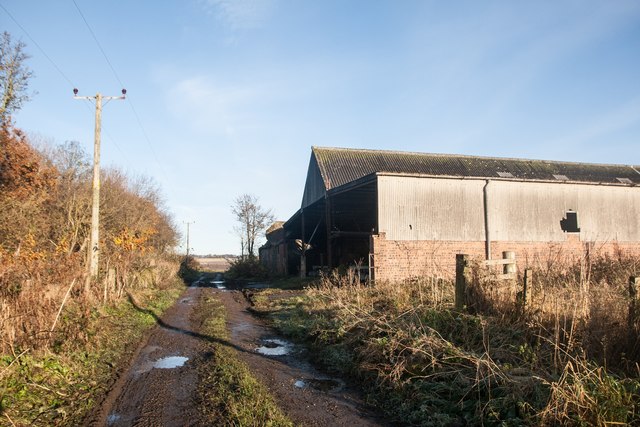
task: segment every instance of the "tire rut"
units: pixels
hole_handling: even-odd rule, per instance
[[[129,426],[198,426],[211,424],[201,418],[197,393],[198,380],[197,365],[211,349],[210,342],[215,341],[233,348],[238,358],[246,363],[255,377],[266,385],[280,407],[296,425],[313,426],[370,426],[387,425],[366,409],[357,391],[346,386],[342,379],[332,379],[313,368],[292,345],[293,352],[279,356],[266,356],[255,351],[260,347],[274,347],[268,341],[281,342],[276,333],[248,311],[248,303],[239,291],[194,287],[189,287],[161,318],[156,318],[157,324],[138,348],[128,368],[117,380],[89,425],[114,427]],[[199,331],[200,323],[196,316],[198,300],[212,294],[225,305],[229,342],[201,335]],[[175,362],[168,370],[158,363]],[[315,387],[322,383],[331,387]],[[140,307],[139,311],[150,312]]]

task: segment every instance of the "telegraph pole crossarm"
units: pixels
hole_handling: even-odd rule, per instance
[[[95,118],[94,149],[93,175],[92,190],[92,207],[91,228],[88,263],[88,268],[90,277],[94,278],[98,276],[99,246],[99,203],[100,199],[99,195],[100,189],[100,154],[101,124],[102,104],[104,100],[125,99],[126,94],[126,90],[122,89],[122,96],[104,96],[98,92],[95,96],[78,96],[78,89],[74,88],[73,91],[74,95],[73,99],[84,100],[95,100],[96,107]]]

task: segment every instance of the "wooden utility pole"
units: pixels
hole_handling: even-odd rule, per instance
[[[91,277],[97,277],[98,273],[99,249],[99,218],[100,188],[100,153],[101,131],[102,95],[97,93],[95,99],[96,108],[95,117],[94,144],[93,172],[92,189],[92,205],[91,228],[89,252],[89,271]]]
[[[189,250],[190,250],[189,246],[190,228],[190,224],[196,223],[194,222],[196,221],[188,222],[183,221],[186,225],[187,226],[186,243],[186,257],[189,257]]]
[[[125,99],[126,90],[122,88],[122,96],[104,96],[97,92],[96,97],[84,96],[77,96],[78,90],[74,88],[74,99],[90,100],[95,99],[96,110],[95,115],[94,150],[92,193],[92,212],[90,241],[88,259],[88,266],[89,276],[93,278],[98,277],[99,265],[99,218],[100,186],[100,152],[101,130],[101,124],[102,104],[103,100],[121,99]]]

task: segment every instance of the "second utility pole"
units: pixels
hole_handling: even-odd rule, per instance
[[[96,108],[95,117],[94,150],[93,172],[92,195],[92,206],[91,229],[88,262],[89,277],[94,278],[98,276],[99,246],[99,219],[100,189],[100,152],[101,130],[101,123],[102,103],[103,99],[109,100],[116,99],[125,99],[126,90],[122,89],[122,96],[115,97],[115,96],[104,97],[98,92],[95,97],[81,96],[77,96],[78,90],[74,88],[74,99],[95,99]]]
[[[193,224],[194,222],[195,221],[189,222],[182,221],[186,224],[187,228],[186,243],[186,256],[188,259],[189,255],[189,236],[190,224]]]

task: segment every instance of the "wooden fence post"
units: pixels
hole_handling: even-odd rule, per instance
[[[629,309],[628,320],[629,332],[632,333],[634,332],[637,321],[638,313],[638,288],[640,285],[640,276],[631,276],[629,279]]]
[[[470,275],[468,263],[469,257],[465,254],[456,254],[456,272],[455,295],[455,309],[462,310],[466,304],[466,291],[468,283],[470,279]]]
[[[524,281],[523,286],[521,291],[517,293],[516,302],[521,313],[523,314],[525,311],[527,306],[531,306],[532,294],[532,290],[533,276],[532,269],[524,269]]]

